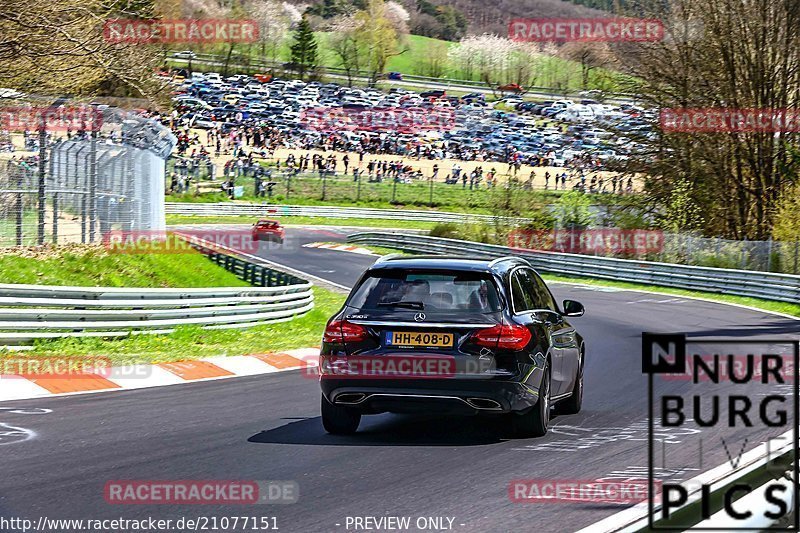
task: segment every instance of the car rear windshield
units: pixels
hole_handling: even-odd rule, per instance
[[[368,276],[351,296],[348,305],[359,310],[368,309],[372,310],[415,309],[430,311],[461,311],[483,313],[492,313],[501,310],[500,299],[493,281],[489,273],[404,271],[373,272]]]

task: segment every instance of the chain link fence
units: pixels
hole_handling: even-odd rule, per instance
[[[646,259],[663,262],[733,269],[750,270],[796,274],[800,274],[800,241],[764,241],[732,240],[717,238],[709,238],[678,234],[665,234],[663,250]]]
[[[491,186],[485,178],[477,179],[469,178],[456,180],[440,173],[437,177],[407,174],[400,178],[372,176],[365,171],[358,175],[338,173],[294,172],[265,167],[256,162],[251,165],[213,165],[207,159],[172,156],[168,163],[168,193],[193,195],[200,193],[217,192],[224,193],[233,187],[238,187],[235,194],[228,195],[243,200],[257,200],[264,198],[277,202],[302,203],[309,200],[337,203],[376,203],[426,207],[441,207],[474,210],[488,214],[505,200],[508,190],[501,180]],[[516,182],[511,192],[517,201],[542,198],[521,180]],[[569,189],[569,184],[557,189],[551,184],[549,191],[562,192]]]
[[[0,161],[0,247],[24,246],[75,242],[88,243],[100,241],[103,235],[112,230],[162,230],[165,226],[163,199],[165,184],[165,162],[177,141],[169,130],[155,120],[103,105],[93,105],[98,120],[92,126],[71,131],[67,125],[63,130],[49,130],[51,125],[42,120],[37,131],[5,132],[9,141]],[[3,125],[7,127],[8,113],[19,113],[20,106],[0,108],[5,115]],[[52,104],[47,109],[58,109],[63,103]],[[34,109],[29,101],[24,109]]]

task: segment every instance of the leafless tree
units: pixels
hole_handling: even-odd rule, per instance
[[[638,92],[644,104],[658,109],[711,108],[781,110],[799,108],[800,98],[800,2],[779,0],[672,0],[669,12],[654,11],[652,15],[665,21],[666,35],[662,42],[632,47],[628,52],[633,91]],[[647,189],[653,200],[661,205],[688,204],[699,208],[696,219],[686,221],[684,229],[698,229],[707,233],[735,238],[763,239],[769,236],[778,198],[786,187],[798,181],[798,134],[790,131],[742,131],[723,133],[665,133],[645,139],[645,156],[634,159],[633,167],[647,175]]]

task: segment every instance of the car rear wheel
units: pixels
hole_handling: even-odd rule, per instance
[[[515,431],[518,437],[539,437],[543,436],[547,433],[548,429],[550,414],[550,373],[549,364],[544,367],[544,373],[539,390],[539,399],[533,409],[521,415],[515,415],[514,419],[515,425]]]
[[[579,413],[582,406],[584,373],[583,364],[583,349],[581,352],[581,362],[579,366],[578,375],[570,397],[557,405],[556,409],[558,413],[567,415]]]
[[[348,435],[356,432],[360,423],[361,418],[361,414],[349,408],[332,404],[322,394],[321,399],[321,411],[323,426],[327,433],[338,435]]]

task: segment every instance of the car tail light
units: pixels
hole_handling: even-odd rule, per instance
[[[334,343],[356,342],[365,340],[367,335],[367,329],[361,326],[342,320],[333,320],[326,328],[323,335],[323,342]]]
[[[485,329],[479,330],[473,334],[473,340],[477,345],[493,348],[516,351],[521,350],[528,344],[532,337],[531,332],[524,326],[514,324],[512,325],[498,325]]]

